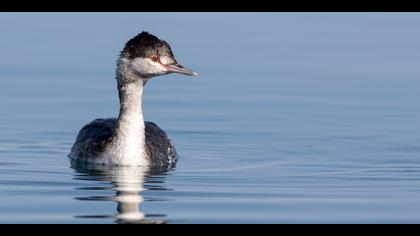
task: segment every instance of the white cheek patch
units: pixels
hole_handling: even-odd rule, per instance
[[[148,58],[137,58],[131,62],[130,65],[131,68],[140,73],[145,75],[150,74],[160,74],[166,72],[166,69],[161,65],[159,63],[155,62]]]
[[[161,56],[160,59],[161,63],[165,65],[172,64],[174,62],[172,58],[165,56]]]

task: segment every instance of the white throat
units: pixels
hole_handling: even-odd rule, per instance
[[[120,64],[117,72],[118,88],[120,99],[120,113],[117,121],[114,139],[108,153],[110,155],[109,159],[113,164],[124,165],[135,165],[140,166],[149,164],[145,143],[145,127],[142,109],[142,98],[144,83],[144,81],[138,78],[125,78],[131,82],[120,82],[125,81],[118,77],[119,76],[136,76],[133,74],[129,73],[128,68]]]

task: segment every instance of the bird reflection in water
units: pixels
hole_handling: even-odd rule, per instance
[[[116,194],[112,196],[100,196],[76,197],[75,199],[82,201],[115,201],[117,204],[117,214],[105,215],[80,215],[75,217],[80,218],[95,219],[100,218],[112,218],[116,219],[116,223],[125,224],[158,224],[167,223],[167,220],[155,220],[147,218],[163,218],[167,216],[163,214],[146,215],[141,211],[140,206],[145,200],[140,193],[148,189],[147,184],[153,181],[153,186],[148,185],[155,190],[169,190],[161,186],[166,175],[174,167],[170,167],[163,169],[152,169],[146,166],[110,166],[71,162],[71,166],[76,172],[74,179],[80,180],[93,181],[98,181],[111,184],[111,187],[87,187],[77,188],[77,190],[85,191],[100,190],[96,192],[111,190]],[[158,183],[160,186],[156,186]]]

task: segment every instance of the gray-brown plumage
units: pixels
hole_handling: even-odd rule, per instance
[[[72,155],[82,157],[86,160],[94,158],[101,158],[101,154],[107,150],[112,143],[115,136],[115,132],[117,120],[116,118],[111,118],[107,119],[96,119],[86,125],[80,130],[75,142],[79,145],[74,145],[71,151]],[[153,122],[145,122],[145,145],[147,153],[147,158],[151,160],[150,162],[152,167],[161,168],[173,167],[176,163],[177,159],[177,153],[175,148],[171,141],[165,132]]]
[[[144,122],[142,110],[142,100],[143,88],[148,80],[155,76],[176,73],[188,75],[198,75],[195,72],[178,64],[168,43],[146,32],[142,32],[127,42],[124,47],[118,60],[116,74],[120,103],[120,112],[118,118],[104,119],[97,119],[86,125],[81,129],[70,152],[69,157],[74,161],[100,164],[119,165],[148,165],[154,167],[164,167],[173,166],[177,159],[177,154],[173,144],[165,132],[154,123],[150,122]]]

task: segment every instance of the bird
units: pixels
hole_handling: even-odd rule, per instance
[[[174,144],[165,131],[153,122],[144,121],[142,109],[142,98],[144,87],[149,80],[157,76],[175,73],[191,76],[199,75],[192,70],[179,64],[176,60],[170,46],[167,42],[148,32],[144,31],[127,41],[117,60],[116,76],[120,105],[119,116],[115,118],[96,119],[84,126],[79,132],[68,156],[73,161],[93,164],[117,166],[148,166],[162,168],[172,166],[177,162],[178,156]]]

